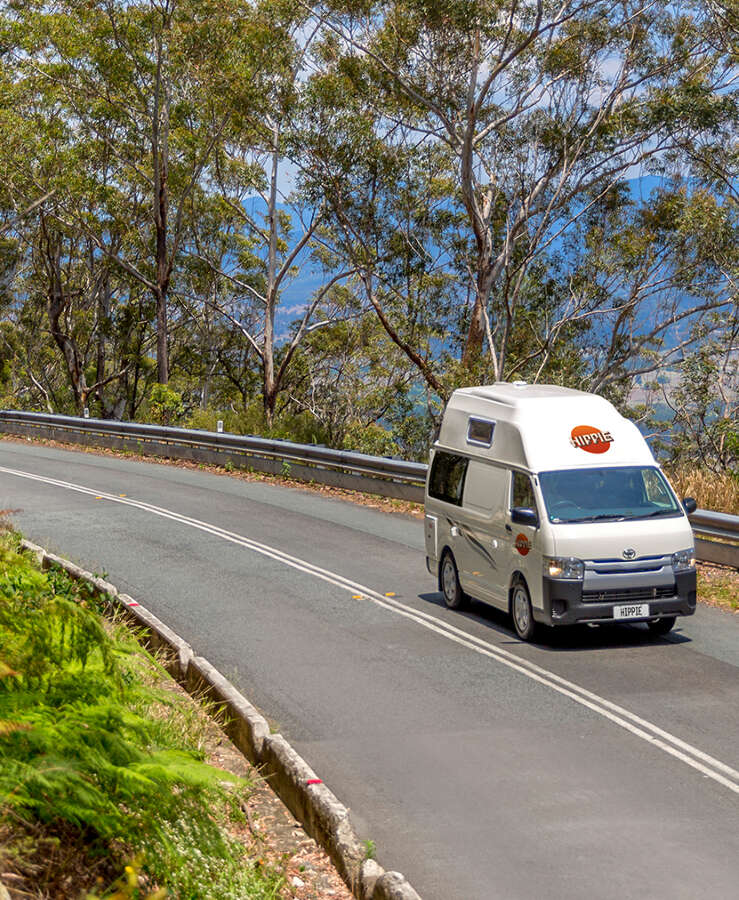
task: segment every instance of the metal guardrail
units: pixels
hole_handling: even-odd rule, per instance
[[[696,557],[701,560],[739,568],[739,516],[699,509],[689,517],[696,539]]]
[[[356,452],[336,450],[315,445],[304,445],[282,440],[135,423],[28,412],[0,410],[0,430],[30,436],[42,436],[88,444],[219,464],[230,463],[276,474],[288,474],[297,478],[349,489],[364,490],[395,498],[423,502],[423,490],[427,468],[425,464],[372,456]]]
[[[739,516],[699,509],[694,513],[690,515],[690,521],[697,533],[723,539],[732,539],[739,542]]]
[[[135,423],[28,412],[0,410],[0,431],[69,440],[74,435],[74,442],[218,464],[231,462],[259,470],[353,490],[362,490],[394,498],[422,502],[427,469],[426,464],[386,458],[275,439]],[[696,537],[696,552],[699,559],[739,568],[739,516],[699,509],[689,517]]]

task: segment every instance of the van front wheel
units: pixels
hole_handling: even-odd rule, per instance
[[[526,584],[519,578],[513,583],[511,598],[511,614],[515,630],[519,638],[524,641],[528,641],[532,639],[535,629],[535,623],[529,593]]]
[[[445,604],[449,609],[462,609],[466,604],[466,596],[462,590],[458,575],[457,567],[453,556],[450,551],[446,551],[443,556],[440,569],[440,584]]]
[[[655,635],[666,635],[672,629],[676,621],[676,616],[668,616],[657,619],[653,619],[647,622],[648,627],[651,633]]]

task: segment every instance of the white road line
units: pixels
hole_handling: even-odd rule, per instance
[[[422,611],[407,607],[395,600],[356,582],[275,548],[209,523],[142,501],[85,487],[77,484],[0,466],[0,472],[136,508],[210,534],[275,560],[366,599],[387,610],[403,617],[481,655],[488,657],[576,702],[700,772],[739,795],[739,772],[733,768],[624,708],[550,671]]]

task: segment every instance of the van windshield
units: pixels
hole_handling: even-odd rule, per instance
[[[681,515],[682,510],[664,477],[656,467],[630,466],[622,467],[590,468],[543,472],[538,476],[549,519],[553,523],[566,523],[631,520]]]

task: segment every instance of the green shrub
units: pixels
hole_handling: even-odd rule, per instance
[[[377,423],[372,423],[365,425],[358,423],[353,423],[347,427],[343,443],[343,449],[359,452],[375,456],[392,456],[398,453],[398,446],[392,434]]]
[[[155,424],[166,425],[173,425],[180,419],[184,412],[184,407],[181,394],[166,385],[156,384],[151,389],[148,408],[148,421]]]
[[[169,895],[184,898],[265,898],[275,896],[281,882],[278,874],[261,872],[242,862],[243,848],[230,837],[225,825],[237,817],[248,783],[206,765],[183,729],[172,724],[172,715],[160,713],[173,703],[172,696],[151,686],[151,663],[126,630],[105,628],[86,587],[58,572],[40,573],[29,557],[17,552],[11,536],[0,536],[0,824],[11,822],[76,835],[90,853],[110,855],[119,872],[128,859],[141,858],[138,880],[143,888],[167,886]]]

